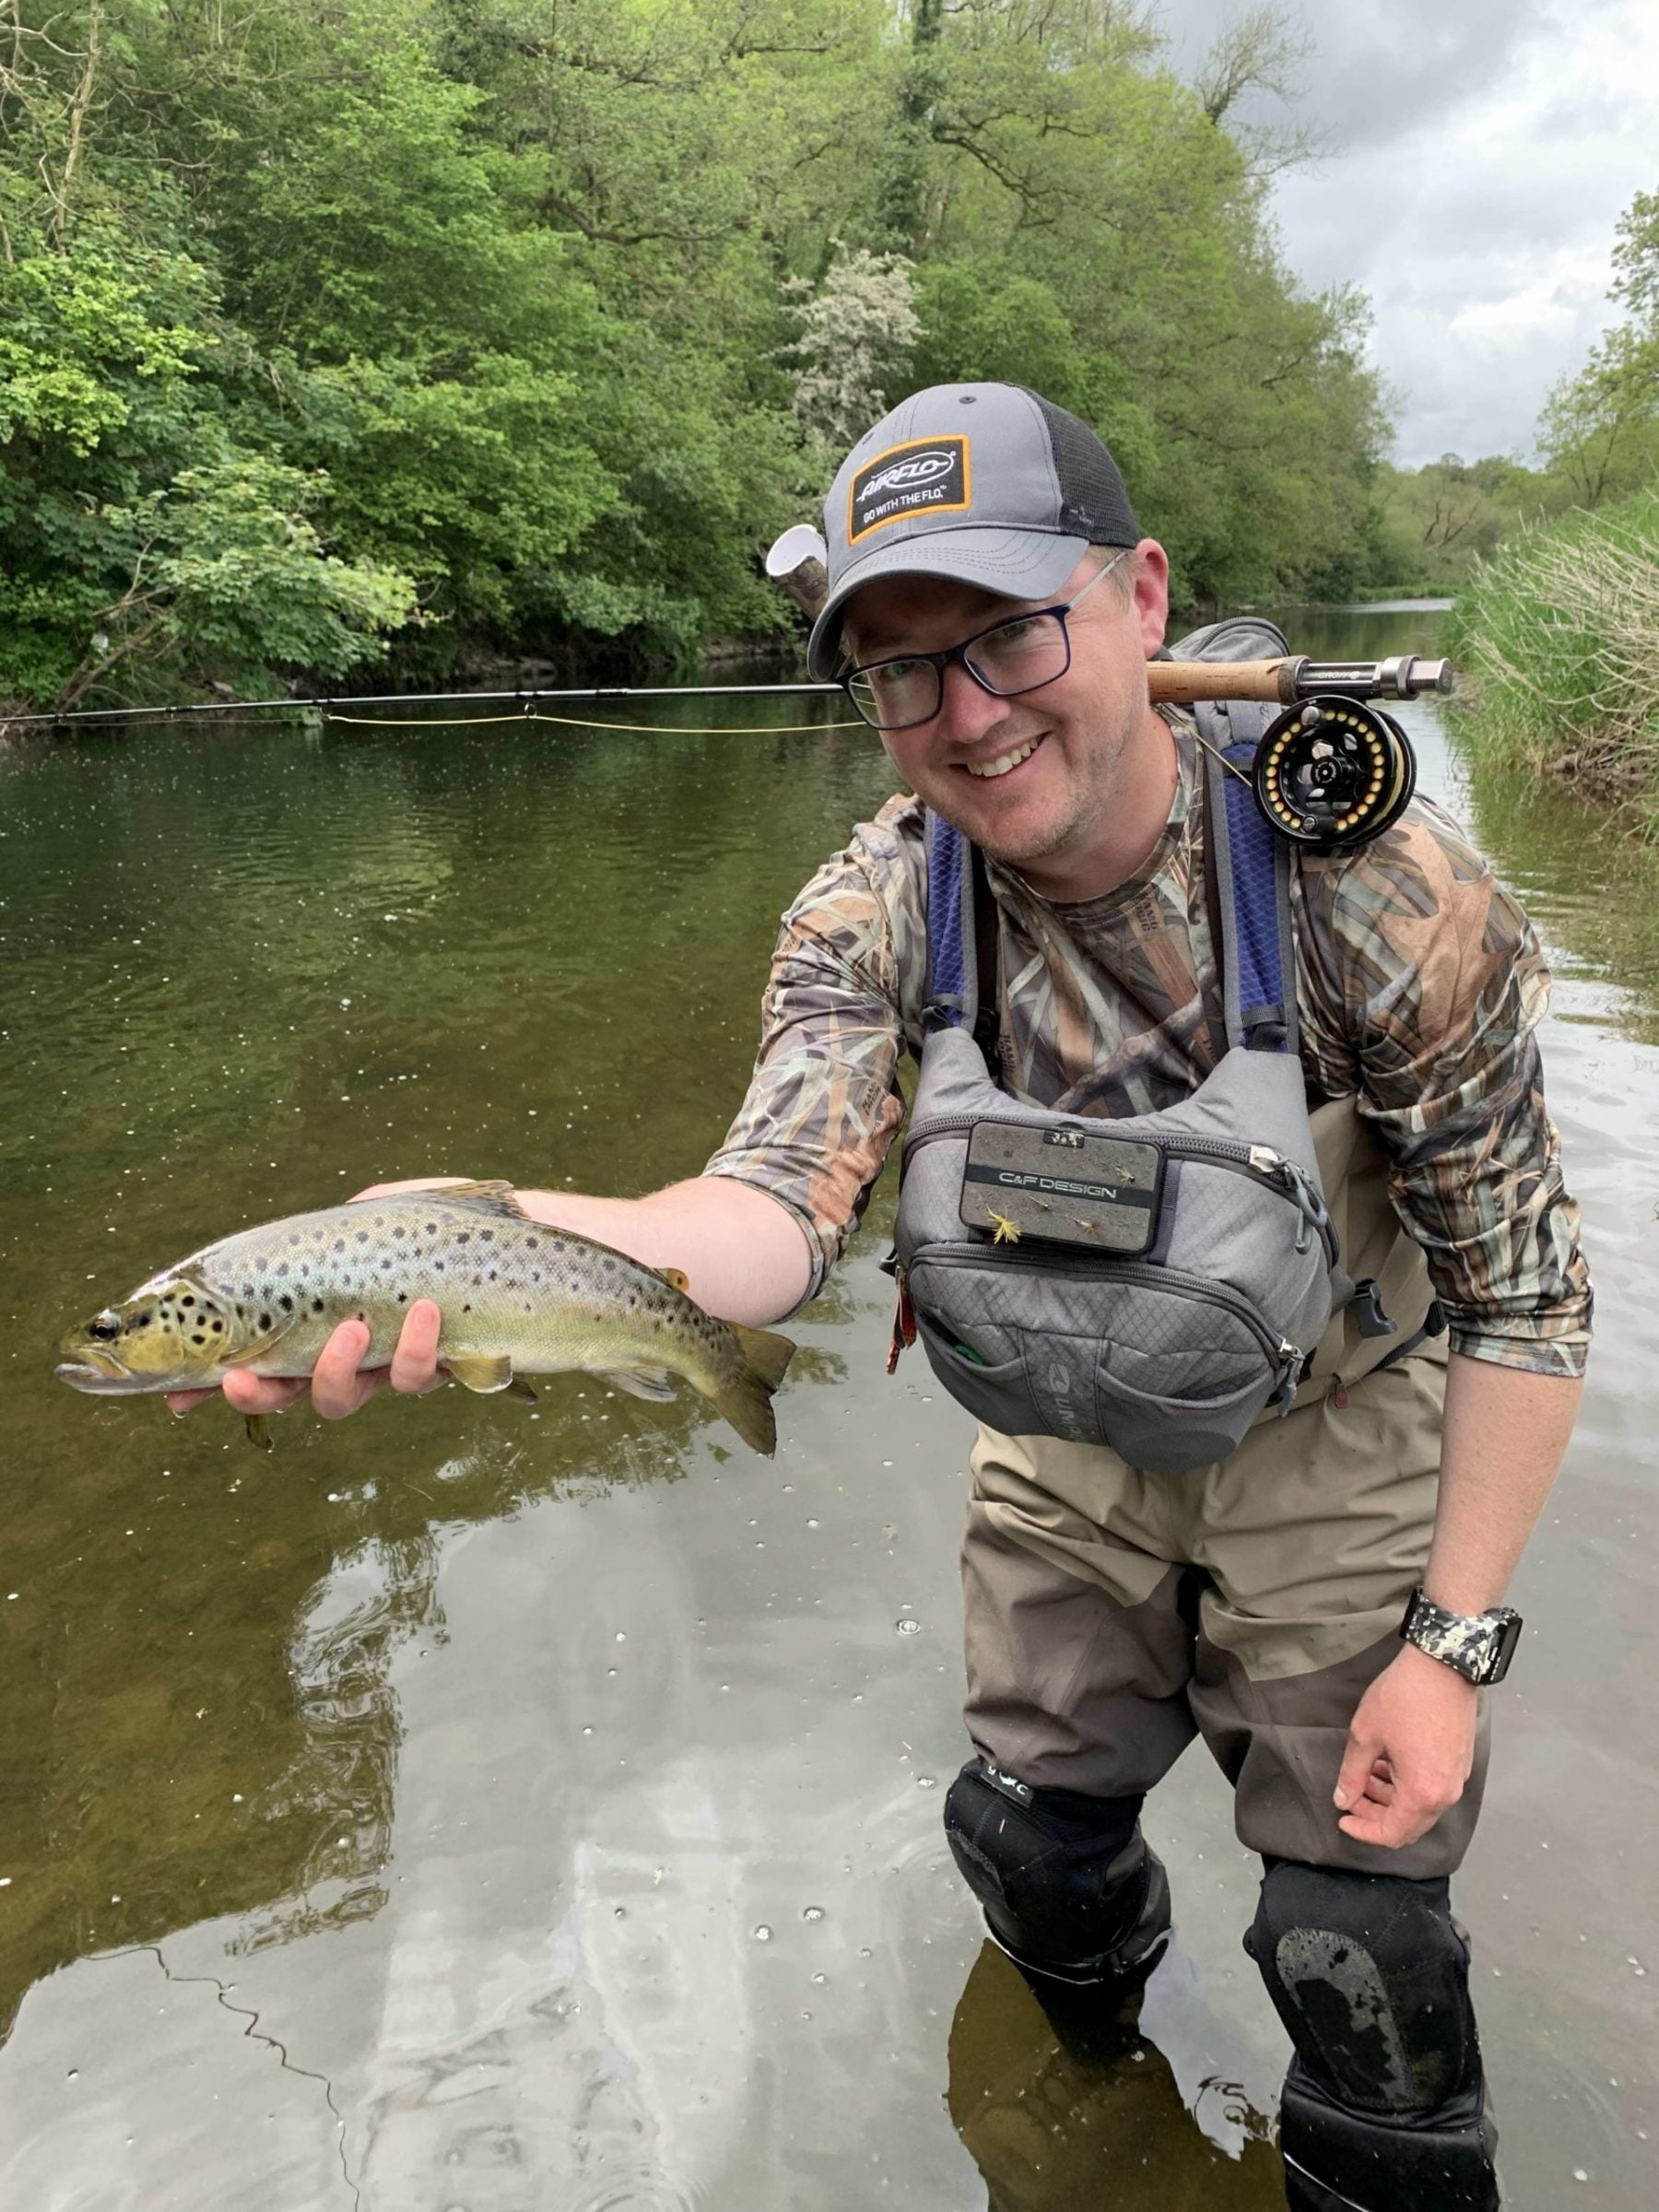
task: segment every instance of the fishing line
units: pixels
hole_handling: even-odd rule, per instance
[[[364,726],[444,728],[480,726],[501,726],[536,722],[586,729],[607,729],[634,734],[672,735],[737,735],[808,734],[821,731],[868,727],[861,718],[793,725],[712,725],[642,724],[549,714],[527,709],[521,714],[460,718],[446,715],[414,718],[339,714],[324,708],[324,721]]]

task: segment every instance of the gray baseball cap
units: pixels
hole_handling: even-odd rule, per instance
[[[877,423],[853,448],[836,477],[824,510],[830,590],[808,642],[808,667],[815,680],[836,672],[844,603],[862,587],[888,575],[925,574],[972,584],[1018,600],[1046,600],[1057,594],[1090,544],[1135,546],[1142,535],[1120,473],[1101,440],[1080,419],[1024,388],[1000,382],[932,386],[909,397]]]

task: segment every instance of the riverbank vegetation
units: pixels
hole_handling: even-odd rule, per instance
[[[1183,599],[1269,597],[1350,575],[1386,426],[1353,292],[1309,296],[1277,260],[1263,195],[1287,144],[1229,127],[1247,88],[1283,83],[1287,42],[1266,13],[1245,16],[1192,84],[1180,80],[1152,31],[1106,0],[0,0],[0,700],[70,706],[376,675],[397,684],[462,677],[499,657],[576,675],[665,665],[724,637],[780,635],[791,618],[760,577],[758,550],[821,497],[845,423],[932,378],[1012,376],[1096,423],[1121,458],[1147,525],[1171,545]]]
[[[1627,798],[1632,820],[1648,838],[1659,837],[1659,489],[1594,513],[1581,511],[1512,535],[1489,562],[1479,564],[1447,619],[1442,643],[1460,671],[1459,706],[1472,742],[1482,757],[1558,775],[1590,796]]]

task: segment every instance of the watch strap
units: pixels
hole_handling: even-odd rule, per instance
[[[1497,1683],[1506,1675],[1522,1624],[1522,1616],[1512,1607],[1499,1607],[1473,1617],[1453,1613],[1430,1600],[1419,1586],[1413,1594],[1399,1630],[1402,1639],[1478,1686]]]

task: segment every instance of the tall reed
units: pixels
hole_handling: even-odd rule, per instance
[[[1625,799],[1632,833],[1659,839],[1659,488],[1602,512],[1578,512],[1517,531],[1477,568],[1446,622],[1445,649],[1459,665],[1459,706],[1471,747],[1487,758],[1561,777],[1594,797]]]

